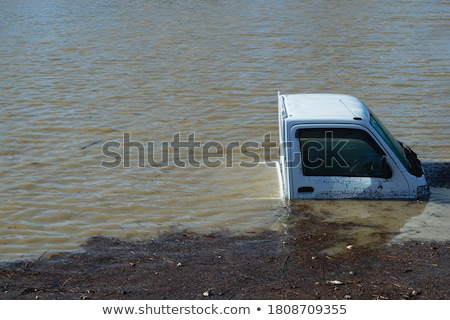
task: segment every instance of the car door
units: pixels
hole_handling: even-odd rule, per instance
[[[293,189],[296,198],[312,198],[319,199],[342,198],[364,198],[368,199],[387,198],[408,198],[410,193],[407,181],[388,154],[378,144],[368,131],[356,128],[324,127],[326,128],[309,128],[295,129],[295,142],[299,148],[301,161],[299,165],[292,167]]]

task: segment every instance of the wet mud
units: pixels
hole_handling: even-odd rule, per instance
[[[342,232],[334,231],[354,227],[350,224],[329,223],[309,216],[307,220],[293,220],[283,232],[273,231],[250,235],[212,234],[204,235],[187,232],[167,233],[151,241],[129,241],[101,237],[91,238],[84,246],[84,252],[64,253],[31,261],[20,261],[0,265],[0,299],[397,299],[450,299],[450,293],[445,279],[450,279],[450,243],[417,242],[413,241],[401,244],[386,244],[393,234],[379,234],[378,240],[369,246],[352,247],[348,245],[345,251],[330,255],[323,249],[348,240]]]

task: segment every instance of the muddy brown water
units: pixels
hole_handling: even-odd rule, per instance
[[[449,70],[450,4],[440,1],[414,2],[356,1],[213,1],[33,1],[25,0],[20,2],[0,1],[0,227],[0,260],[20,259],[63,250],[75,250],[91,236],[117,236],[121,238],[148,239],[168,229],[188,229],[200,232],[219,230],[250,233],[276,228],[282,225],[288,210],[280,199],[275,169],[265,164],[252,168],[242,167],[242,163],[252,163],[255,157],[277,159],[277,150],[273,148],[267,156],[260,146],[241,152],[236,147],[227,154],[227,146],[261,143],[268,132],[274,141],[278,138],[276,92],[335,92],[352,94],[364,100],[397,137],[417,151],[421,159],[438,168],[450,160],[449,135]],[[433,188],[433,195],[429,203],[416,205],[409,202],[332,202],[308,203],[304,211],[324,215],[324,219],[371,220],[365,224],[390,232],[401,232],[393,240],[413,237],[439,239],[446,237],[450,210],[449,192],[444,183]],[[217,168],[206,167],[202,152],[193,153],[202,165],[181,167],[171,157],[167,165],[151,166],[145,156],[143,168],[139,166],[139,148],[130,146],[130,167],[104,168],[100,163],[115,160],[102,152],[102,146],[111,141],[122,142],[126,132],[132,142],[143,143],[147,156],[147,142],[154,142],[155,150],[164,150],[164,142],[172,142],[177,134],[184,142],[192,132],[203,147],[208,141],[214,156],[206,160],[220,164]],[[369,243],[372,232],[355,229],[355,245]],[[116,149],[123,160],[123,149]]]

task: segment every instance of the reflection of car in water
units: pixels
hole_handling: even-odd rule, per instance
[[[298,94],[284,95],[278,94],[278,104],[280,139],[280,174],[284,197],[288,199],[316,199],[349,198],[382,199],[380,198],[426,199],[431,195],[418,156],[408,147],[395,139],[376,116],[359,100],[352,96],[337,94]]]
[[[386,200],[373,200],[355,201],[354,199],[322,200],[307,200],[291,201],[289,205],[289,214],[282,218],[281,222],[285,231],[295,238],[301,239],[304,234],[312,235],[317,234],[317,238],[323,238],[322,242],[317,240],[317,253],[329,255],[345,252],[351,248],[378,246],[403,239],[420,239],[425,236],[433,235],[423,223],[405,228],[408,222],[420,221],[420,215],[427,215],[429,202]],[[427,225],[434,220],[427,217]],[[438,228],[441,232],[445,228]],[[445,231],[440,233],[447,234]]]

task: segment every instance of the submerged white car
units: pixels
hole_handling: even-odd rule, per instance
[[[288,199],[328,199],[351,198],[376,199],[416,199],[425,200],[429,198],[430,192],[421,164],[415,152],[394,138],[377,117],[358,99],[349,95],[333,94],[278,94],[278,104],[280,139],[280,174],[284,197]]]

